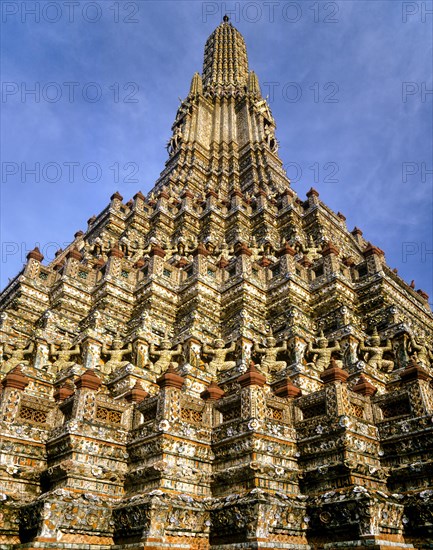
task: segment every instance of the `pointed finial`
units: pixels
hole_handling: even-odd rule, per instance
[[[229,17],[226,13],[223,18],[223,22],[227,23],[228,21],[229,23]]]
[[[260,88],[258,78],[255,72],[251,71],[249,74],[248,79],[248,88],[249,92],[253,93],[257,93],[260,94]]]
[[[201,94],[203,91],[203,86],[201,76],[196,72],[193,77],[192,80],[190,88],[190,93],[191,95],[195,95],[199,93]]]

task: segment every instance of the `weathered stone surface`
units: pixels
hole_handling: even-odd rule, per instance
[[[433,547],[433,463],[432,316],[424,293],[409,286],[387,266],[383,251],[364,239],[361,229],[347,230],[344,214],[331,212],[312,188],[303,201],[291,187],[280,161],[272,111],[261,93],[257,75],[249,70],[245,43],[226,17],[206,42],[203,75],[194,74],[189,93],[178,109],[167,148],[170,158],[150,194],[137,193],[126,204],[116,191],[106,209],[89,219],[87,231],[77,231],[73,243],[46,265],[38,248],[29,253],[24,271],[1,294],[0,497],[0,547],[5,549],[36,548],[111,550],[166,549],[219,550],[265,548],[307,550],[362,548],[424,549]]]

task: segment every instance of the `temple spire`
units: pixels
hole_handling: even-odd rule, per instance
[[[278,155],[278,144],[275,134],[275,122],[266,99],[262,97],[258,77],[249,67],[245,42],[241,34],[230,22],[228,16],[224,16],[223,20],[209,37],[205,44],[203,74],[195,73],[192,79],[188,95],[179,106],[167,145],[169,156],[166,166],[155,186],[157,192],[173,189],[178,192],[187,185],[192,194],[205,194],[206,189],[218,190],[220,197],[230,201],[231,192],[255,194],[259,188],[269,188],[273,193],[287,188],[290,184],[282,167],[282,162]],[[240,150],[242,150],[242,168],[240,164]]]
[[[244,40],[240,32],[230,23],[227,15],[225,15],[222,22],[209,37],[206,43],[205,48],[203,71],[203,82],[204,86],[231,88],[240,88],[243,90],[248,81],[248,61],[246,47]]]

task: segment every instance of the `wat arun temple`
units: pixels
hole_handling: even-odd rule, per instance
[[[172,128],[165,168],[147,197],[139,191],[128,201],[115,191],[106,207],[48,264],[37,247],[28,254],[25,266],[1,294],[0,413],[0,550],[36,549],[73,550],[237,550],[432,549],[433,545],[433,320],[426,293],[407,284],[386,262],[384,252],[364,237],[360,228],[348,229],[344,215],[327,208],[314,187],[302,199],[291,186],[279,157],[274,120],[255,73],[250,70],[243,37],[226,16],[205,44],[203,72],[194,74],[187,97],[180,104]]]

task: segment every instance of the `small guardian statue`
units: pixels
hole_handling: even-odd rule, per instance
[[[102,369],[105,374],[111,374],[116,369],[129,363],[129,361],[124,360],[124,357],[131,354],[132,350],[132,344],[128,343],[127,347],[123,349],[123,343],[119,336],[116,336],[113,340],[112,344],[111,349],[108,349],[104,343],[102,350],[103,355],[109,356],[110,358],[104,365]]]
[[[153,342],[150,346],[150,355],[154,357],[158,357],[157,361],[153,364],[153,368],[158,375],[163,372],[172,364],[175,370],[178,366],[178,362],[173,361],[173,357],[180,356],[182,353],[182,346],[180,342],[174,350],[171,349],[171,343],[166,334],[161,341],[158,350]]]
[[[80,346],[77,344],[73,349],[69,341],[63,341],[60,343],[60,347],[58,350],[55,344],[51,344],[50,349],[50,355],[54,358],[56,358],[51,367],[48,369],[51,373],[56,374],[61,371],[69,367],[70,367],[76,363],[76,362],[70,358],[81,354]]]
[[[212,376],[214,376],[219,372],[228,370],[236,366],[236,361],[226,361],[226,356],[230,353],[234,352],[236,347],[236,342],[232,343],[229,348],[224,348],[225,342],[221,339],[215,339],[213,348],[205,344],[203,348],[203,352],[204,354],[212,356],[212,358],[208,365],[209,371]]]
[[[167,150],[169,154],[170,157],[174,155],[177,151],[178,150],[183,137],[183,134],[181,129],[179,125],[175,129],[173,134],[167,144]]]
[[[432,350],[428,348],[425,342],[416,338],[412,335],[410,335],[410,355],[414,358],[416,363],[421,363],[425,367],[430,368],[433,358],[433,354]]]
[[[394,361],[383,358],[384,352],[393,352],[391,341],[388,339],[385,346],[380,346],[381,339],[375,326],[372,336],[370,338],[370,345],[366,346],[364,341],[360,343],[360,351],[366,353],[367,360],[366,361],[367,365],[374,369],[378,369],[384,372],[388,373],[392,371],[394,367]]]
[[[27,347],[21,346],[19,344],[15,345],[5,344],[4,349],[4,354],[7,358],[7,359],[3,366],[3,372],[7,374],[16,366],[20,364],[24,364],[26,365],[30,362],[24,358],[30,355],[34,352],[34,344],[32,341]]]
[[[311,341],[308,342],[307,351],[306,349],[308,355],[313,355],[311,364],[315,365],[315,366],[319,371],[323,371],[327,369],[330,362],[333,353],[340,351],[340,345],[338,341],[335,342],[335,345],[330,347],[328,339],[324,335],[323,331],[322,329],[319,336],[316,340],[318,348],[314,348]]]
[[[265,338],[265,346],[261,347],[259,344],[255,343],[254,348],[254,352],[263,355],[260,365],[261,365],[261,370],[265,373],[278,372],[284,369],[287,365],[286,361],[277,361],[277,357],[279,353],[287,351],[287,343],[283,342],[282,346],[277,346],[277,340],[271,335]]]

